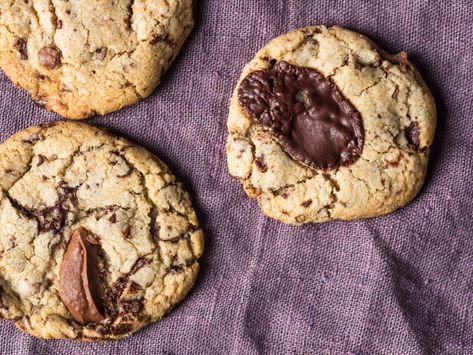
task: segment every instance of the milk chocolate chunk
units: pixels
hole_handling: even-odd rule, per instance
[[[61,62],[61,59],[62,55],[60,50],[54,45],[48,45],[50,46],[46,46],[39,50],[38,55],[38,59],[40,64],[45,67],[49,69],[54,69],[60,66]]]
[[[285,151],[294,159],[314,169],[331,169],[341,166],[347,166],[355,162],[362,153],[364,138],[364,132],[361,115],[351,103],[346,99],[332,80],[325,77],[315,69],[294,66],[284,61],[276,62],[274,68],[252,72],[243,80],[239,88],[238,95],[239,103],[243,108],[257,123],[271,131],[275,136]]]
[[[94,322],[98,322],[104,319],[104,308],[103,303],[104,293],[102,285],[100,281],[97,265],[99,249],[98,243],[85,228],[78,228],[73,233],[62,262],[59,281],[60,295],[64,303],[74,319],[79,323],[83,325]]]

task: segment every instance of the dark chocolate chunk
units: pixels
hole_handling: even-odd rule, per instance
[[[50,45],[42,48],[38,53],[38,59],[40,64],[45,67],[49,69],[54,69],[60,66],[61,62],[61,59],[62,55],[60,50],[54,45]]]
[[[116,213],[113,213],[109,218],[110,223],[114,223],[112,224],[116,223],[117,219],[116,218]]]
[[[362,153],[364,138],[364,131],[361,116],[354,106],[346,99],[334,83],[314,69],[297,67],[281,60],[271,70],[261,70],[250,73],[241,83],[238,93],[239,102],[246,112],[250,115],[262,126],[271,130],[287,153],[296,160],[314,169],[331,169],[341,166],[347,166],[355,162]]]
[[[397,101],[399,93],[399,91],[398,87],[396,87],[392,95],[392,98]]]
[[[16,43],[16,47],[20,55],[20,59],[23,60],[27,60],[28,58],[27,42],[25,39],[21,38],[19,38]]]
[[[55,234],[61,233],[66,224],[69,211],[77,204],[76,189],[63,186],[61,186],[63,193],[55,205],[41,209],[32,209],[30,212],[36,219],[38,223],[38,228],[39,232],[47,232],[51,231]]]
[[[313,202],[310,198],[309,200],[307,200],[302,203],[301,202],[301,206],[305,208],[309,207],[312,203]]]
[[[92,324],[88,326],[88,328],[93,329],[98,333],[103,336],[104,335],[112,334],[115,335],[120,335],[128,332],[132,330],[133,328],[132,324],[128,323],[124,323],[122,324],[115,325],[111,324],[104,324],[106,325],[98,324]]]
[[[405,135],[409,146],[416,149],[419,148],[420,142],[420,130],[419,125],[416,121],[409,126],[409,127],[405,129]]]
[[[70,191],[66,191],[59,199],[57,203],[53,206],[46,207],[41,209],[28,208],[19,204],[17,201],[8,196],[10,202],[17,212],[31,219],[36,219],[39,233],[52,232],[57,235],[62,232],[66,224],[69,211],[77,204],[75,193],[75,189]]]
[[[110,333],[114,335],[119,335],[124,334],[130,332],[133,328],[132,324],[130,324],[124,323],[126,324],[121,324],[114,326],[110,327]]]
[[[23,143],[30,144],[34,144],[43,139],[44,139],[44,136],[41,134],[36,133],[29,137],[22,140]]]
[[[133,281],[132,282],[131,280],[129,289],[130,293],[135,293],[143,289],[142,288],[140,285]]]
[[[265,165],[264,157],[262,156],[258,156],[260,157],[256,157],[255,162],[256,167],[262,172],[266,172],[268,168],[266,164]]]
[[[123,235],[125,239],[130,239],[131,237],[131,227],[130,225],[126,225],[123,230]]]
[[[7,309],[7,308],[4,304],[2,299],[4,292],[3,288],[2,287],[1,285],[0,287],[0,309]]]
[[[151,263],[151,260],[144,257],[140,257],[135,263],[132,267],[130,271],[130,275],[132,275],[134,274],[143,267]]]
[[[135,316],[139,314],[143,308],[143,300],[137,300],[139,299],[135,300],[122,301],[120,305],[121,309],[120,314],[122,315],[131,314]]]
[[[143,267],[151,263],[151,260],[144,257],[140,257],[135,263],[132,267],[128,274],[117,279],[113,284],[107,295],[105,297],[109,301],[106,303],[113,304],[117,303],[123,292],[129,283],[130,281],[130,277]]]
[[[98,242],[92,237],[88,231],[83,228],[78,228],[73,234],[64,255],[60,270],[59,283],[60,294],[61,298],[75,320],[79,323],[84,325],[89,323],[98,322],[104,319],[104,308],[103,303],[104,293],[97,267],[98,259]]]
[[[156,34],[152,36],[150,43],[153,45],[160,43],[164,43],[171,47],[175,47],[175,43],[171,37],[166,33],[167,34]]]
[[[38,161],[37,166],[39,166],[43,164],[47,159],[44,155],[39,154],[38,157]]]

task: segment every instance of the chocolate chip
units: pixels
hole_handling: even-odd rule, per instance
[[[409,146],[416,149],[419,148],[420,142],[420,130],[419,125],[417,122],[413,122],[409,127],[405,129],[405,136],[408,142]]]
[[[397,101],[399,92],[399,89],[396,87],[392,95],[392,98]]]
[[[57,19],[56,28],[57,29],[62,29],[63,25],[63,22],[59,19],[58,21]]]
[[[54,127],[59,124],[60,121],[51,121],[53,122],[43,123],[39,125],[42,129],[46,129],[49,128]],[[57,159],[57,155],[54,154],[53,157],[55,157],[55,159]]]
[[[120,324],[110,328],[110,332],[114,335],[118,335],[130,332],[133,328],[131,324]]]
[[[96,49],[96,53],[97,59],[102,60],[100,61],[104,60],[107,54],[107,50],[108,51],[106,47],[102,47],[104,48],[100,48]]]
[[[16,43],[16,47],[20,55],[20,59],[23,60],[27,60],[28,58],[27,42],[25,39],[21,38],[19,38]]]
[[[143,289],[142,288],[140,285],[133,281],[132,280],[129,288],[129,290],[131,293],[135,293]]]
[[[40,64],[45,67],[49,69],[54,69],[60,66],[61,62],[61,58],[62,56],[61,52],[56,46],[52,44],[53,45],[46,46],[41,49],[38,53],[38,59]]]
[[[40,80],[45,80],[46,78],[46,77],[37,71],[34,73],[34,74],[37,79]]]
[[[406,52],[402,52],[390,58],[395,63],[399,65],[401,72],[405,73],[409,70],[415,72],[415,69],[413,65],[408,59],[407,53]]]
[[[131,239],[131,227],[130,225],[126,225],[124,229],[123,230],[123,234],[124,238],[129,239]]]
[[[0,285],[0,309],[4,309],[6,310],[7,308],[3,302],[2,297],[2,296],[4,292],[2,287]]]
[[[128,323],[124,323],[124,324],[115,325],[109,324],[104,325],[100,324],[92,324],[87,327],[94,329],[97,333],[98,333],[103,336],[109,334],[118,335],[126,333],[132,330],[133,329],[132,325]]]
[[[116,218],[116,213],[113,213],[110,217],[109,219],[110,223],[114,223],[112,224],[116,223],[117,219]]]
[[[143,308],[143,301],[141,300],[130,300],[128,301],[122,301],[120,304],[120,309],[121,307],[120,314],[122,315],[129,314],[136,315],[140,313]]]
[[[63,258],[60,270],[59,281],[60,296],[73,318],[79,323],[84,325],[93,322],[98,322],[104,319],[104,310],[103,301],[104,293],[97,267],[98,259],[98,243],[86,229],[82,228],[78,228],[73,233]]]
[[[43,164],[47,159],[44,155],[39,154],[38,157],[38,161],[37,166],[39,166]]]
[[[181,270],[183,270],[185,266],[183,265],[172,265],[168,268],[168,272],[171,273],[179,273],[183,271]]]
[[[264,157],[262,156],[260,156],[255,159],[255,164],[258,169],[263,173],[267,171],[268,169],[267,165],[265,164]]]
[[[131,275],[134,274],[143,267],[151,263],[151,260],[143,257],[140,257],[135,263],[131,269],[130,272]]]
[[[296,160],[314,169],[332,169],[342,165],[346,166],[355,162],[361,154],[363,148],[364,132],[361,116],[354,106],[346,99],[334,83],[314,69],[297,67],[283,61],[279,61],[272,70],[261,70],[250,73],[241,83],[238,93],[239,102],[246,112],[254,118],[259,125],[271,130],[279,141],[284,150]]]
[[[19,204],[16,200],[9,198],[12,205],[18,212],[28,217],[36,220],[39,233],[51,232],[54,234],[60,234],[63,230],[66,224],[69,211],[73,206],[77,205],[76,189],[74,188],[60,186],[64,191],[55,205],[40,209],[28,208]],[[44,178],[49,179],[46,177],[42,177]]]
[[[168,46],[173,47],[175,46],[175,42],[171,39],[167,33],[165,34],[157,34],[153,35],[151,39],[150,44],[154,45],[158,43],[166,43]]]
[[[302,203],[301,202],[301,206],[305,208],[309,207],[312,203],[313,202],[310,198],[309,200],[307,200]]]
[[[36,218],[38,222],[38,229],[40,233],[49,232],[51,231],[56,234],[63,230],[66,223],[68,211],[69,209],[67,201],[67,196],[62,196],[55,206],[49,207],[39,210],[33,210],[32,213]]]
[[[41,134],[33,134],[33,135],[27,138],[22,140],[23,143],[32,144],[34,144],[43,139],[44,139],[44,136]]]
[[[112,306],[117,304],[124,291],[127,287],[127,285],[130,285],[130,290],[137,287],[142,288],[138,285],[134,286],[134,282],[130,281],[130,277],[143,267],[151,262],[151,260],[144,257],[140,257],[135,263],[127,274],[118,278],[112,285],[104,297],[104,304],[109,305],[105,307],[105,312],[106,316],[112,318],[116,316],[116,311]]]

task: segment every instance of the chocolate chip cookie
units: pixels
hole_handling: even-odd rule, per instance
[[[67,118],[79,119],[98,114],[102,115],[132,104],[150,95],[159,83],[161,77],[177,54],[193,25],[192,0],[149,0],[133,1],[129,0],[37,1],[8,1],[0,1],[0,67],[16,85],[27,90],[38,104]]]
[[[290,224],[321,222],[338,219],[347,220],[371,217],[391,212],[405,205],[417,194],[423,184],[436,125],[436,107],[431,93],[405,52],[394,55],[386,53],[363,35],[338,27],[315,26],[298,29],[274,39],[257,53],[255,57],[245,68],[232,96],[228,121],[227,160],[230,174],[241,181],[247,194],[255,198],[266,215]]]
[[[50,125],[32,127],[18,133],[0,145],[0,318],[13,320],[20,329],[40,338],[62,338],[90,341],[122,338],[161,318],[187,295],[196,278],[203,249],[203,236],[189,197],[163,162],[144,149],[94,127],[82,124],[58,122]]]

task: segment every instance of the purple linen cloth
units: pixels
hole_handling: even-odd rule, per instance
[[[197,25],[178,58],[154,94],[137,105],[89,122],[106,126],[157,154],[168,164],[191,193],[206,235],[206,250],[201,274],[194,289],[185,301],[159,323],[149,326],[126,340],[106,343],[84,344],[76,342],[39,340],[18,331],[10,322],[0,321],[0,354],[7,354],[388,354],[469,354],[473,353],[473,53],[473,3],[469,0],[403,0],[395,1],[355,0],[199,0],[197,4]],[[229,97],[244,65],[270,39],[293,28],[311,24],[341,25],[364,33],[390,52],[407,51],[434,93],[439,110],[438,127],[426,184],[417,198],[406,207],[387,216],[352,222],[334,222],[293,227],[265,218],[255,202],[246,197],[239,183],[229,177],[226,170],[225,141]],[[35,106],[25,93],[15,88],[2,73],[0,77],[0,139],[4,140],[16,131],[31,125],[55,120],[59,117]]]

